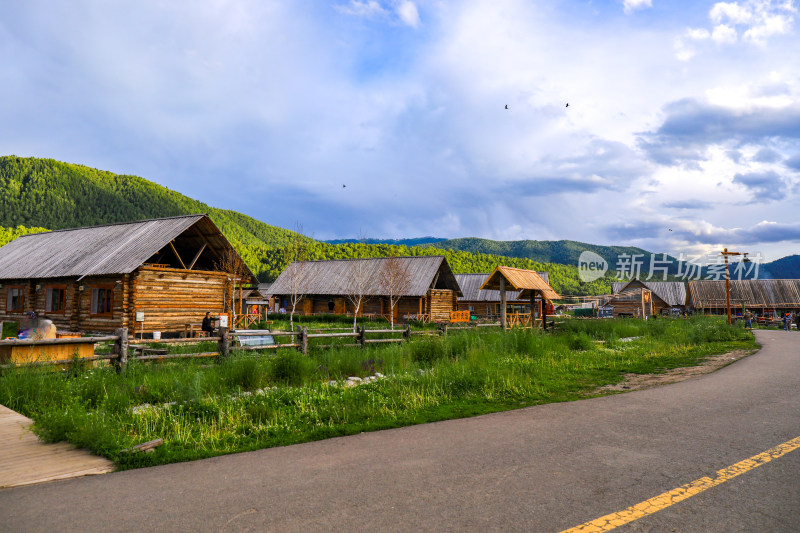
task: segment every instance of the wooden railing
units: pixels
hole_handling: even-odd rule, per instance
[[[13,347],[67,345],[81,345],[113,342],[110,353],[95,353],[91,356],[21,363],[13,361],[1,364],[0,368],[28,365],[58,365],[107,360],[120,372],[124,371],[130,360],[145,361],[203,357],[226,358],[233,351],[272,350],[280,348],[295,348],[305,355],[309,354],[309,342],[318,339],[353,339],[351,344],[313,344],[314,349],[356,346],[364,347],[370,344],[409,342],[413,336],[446,335],[449,329],[455,330],[474,329],[481,327],[498,327],[500,323],[484,324],[471,324],[460,327],[450,327],[445,323],[436,329],[412,331],[409,325],[398,329],[378,329],[370,330],[360,327],[353,331],[334,332],[322,330],[309,331],[306,326],[296,331],[245,330],[231,331],[220,327],[217,337],[161,339],[129,339],[127,328],[116,329],[115,335],[41,340],[0,340],[0,348],[7,346]],[[157,346],[200,344],[215,341],[217,350],[188,353],[168,353],[169,349],[162,349]],[[231,348],[231,342],[248,337],[256,337],[265,342],[256,344],[248,343]],[[286,341],[276,342],[276,338]],[[376,335],[382,338],[369,338]]]

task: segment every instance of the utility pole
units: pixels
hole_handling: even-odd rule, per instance
[[[748,253],[746,252],[729,252],[727,248],[724,248],[723,252],[721,252],[724,258],[725,270],[726,292],[727,322],[730,326],[732,323],[731,301],[730,290],[730,280],[728,256],[737,256],[744,255],[743,262],[748,264],[751,260],[747,257]]]

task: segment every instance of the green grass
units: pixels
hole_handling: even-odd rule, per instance
[[[586,398],[599,386],[619,382],[625,373],[646,373],[695,364],[705,356],[735,349],[754,349],[752,335],[717,318],[699,317],[691,319],[567,321],[557,333],[518,330],[462,331],[443,337],[415,338],[412,342],[374,347],[315,349],[306,357],[288,348],[267,355],[239,352],[216,364],[212,359],[130,363],[126,372],[120,376],[110,368],[50,370],[39,368],[7,369],[0,379],[0,403],[35,419],[35,431],[48,442],[66,440],[112,459],[123,469],[199,458],[439,420],[469,416],[538,404]],[[129,454],[121,450],[158,437],[165,441],[153,454]],[[367,377],[378,372],[387,377],[351,388],[341,384],[349,376]]]

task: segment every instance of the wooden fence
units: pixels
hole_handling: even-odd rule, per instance
[[[62,345],[71,346],[112,342],[111,353],[94,353],[90,356],[44,360],[22,363],[33,365],[50,365],[107,360],[120,372],[124,371],[129,361],[165,360],[169,359],[207,357],[225,358],[229,356],[231,351],[271,350],[281,348],[296,348],[306,356],[309,351],[309,341],[313,339],[353,339],[351,344],[315,344],[313,348],[350,347],[364,347],[370,344],[408,342],[415,336],[435,336],[446,335],[449,330],[475,329],[479,327],[499,327],[499,324],[480,324],[450,327],[445,323],[437,329],[412,331],[409,325],[401,329],[381,329],[369,330],[359,326],[355,332],[328,332],[317,330],[310,332],[306,326],[296,331],[272,331],[252,330],[230,331],[221,327],[217,337],[130,340],[127,328],[117,329],[114,335],[105,336],[35,340],[0,340],[0,354],[4,348],[11,355],[15,347],[39,347],[45,355],[49,347]],[[188,345],[203,343],[216,342],[217,351],[185,353],[168,353],[168,350],[156,346],[173,344]],[[0,364],[1,369],[20,365],[11,361],[10,363]],[[276,338],[286,338],[287,342],[274,342]],[[255,343],[241,340],[254,337]],[[370,335],[380,335],[384,338],[369,338]],[[232,347],[232,342],[240,345]]]

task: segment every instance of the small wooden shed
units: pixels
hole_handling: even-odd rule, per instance
[[[357,313],[388,317],[391,309],[387,287],[387,272],[394,270],[401,273],[406,282],[397,284],[400,299],[394,309],[396,321],[404,317],[417,317],[426,320],[449,320],[451,311],[457,310],[457,298],[462,292],[444,256],[413,256],[407,257],[373,258],[338,260],[304,261],[292,263],[281,273],[269,289],[270,294],[276,299],[276,305],[288,310],[293,293],[302,296],[296,307],[296,312],[307,315],[316,314],[352,314],[355,308],[347,295],[353,292],[354,283],[358,283],[366,299]]]
[[[500,321],[503,328],[508,326],[506,307],[508,290],[518,292],[517,298],[528,300],[530,304],[530,316],[532,325],[540,325],[546,329],[547,325],[546,303],[552,304],[552,300],[561,298],[544,279],[535,271],[503,266],[498,266],[488,277],[480,288],[482,290],[498,290],[500,297]]]
[[[455,274],[455,276],[463,295],[458,298],[458,309],[462,311],[468,311],[476,316],[491,317],[496,317],[500,315],[500,290],[482,290],[481,287],[491,274],[486,273],[470,274]],[[507,306],[514,308],[529,308],[529,300],[521,299],[518,291],[508,290],[507,295]],[[537,272],[545,282],[549,283],[549,272]]]
[[[237,284],[258,282],[216,226],[207,215],[199,214],[55,231],[22,236],[0,248],[0,320],[20,321],[26,311],[34,310],[53,321],[60,330],[91,332],[111,332],[120,327],[127,327],[137,333],[184,332],[189,324],[199,324],[207,311],[217,314],[234,312],[237,295],[233,289]],[[238,280],[232,272],[244,272],[244,279]]]
[[[650,316],[660,314],[666,309],[677,308],[683,310],[685,306],[686,294],[686,286],[684,282],[646,281],[634,278],[626,282],[612,282],[613,295],[605,303],[606,307],[613,307],[613,316]]]

